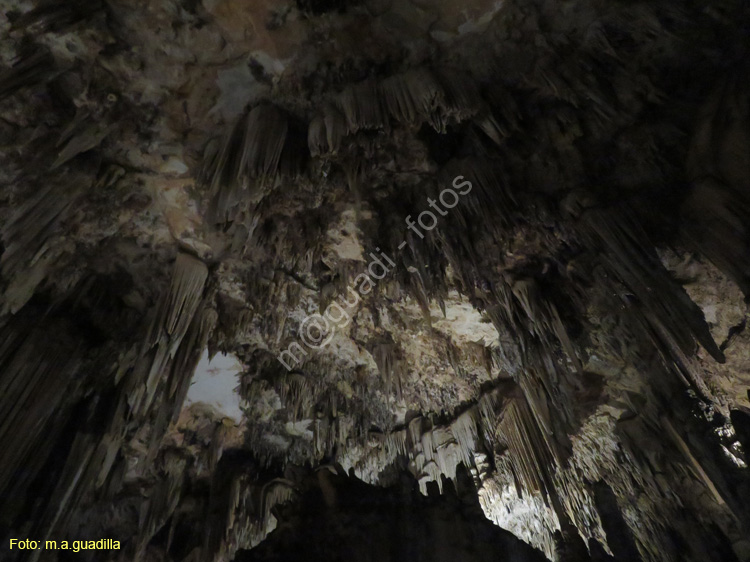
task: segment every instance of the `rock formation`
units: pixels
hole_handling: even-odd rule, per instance
[[[750,9],[744,1],[489,0],[267,0],[2,0],[0,14],[0,546],[2,560],[202,562],[288,560],[741,561],[750,560],[750,334],[747,329],[750,294]],[[117,540],[120,548],[72,551],[63,542]],[[39,548],[21,550],[12,539],[39,541]]]

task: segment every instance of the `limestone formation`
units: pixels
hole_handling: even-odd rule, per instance
[[[715,562],[750,561],[750,226],[750,7],[741,0],[688,1],[478,0],[312,0],[248,2],[233,0],[1,0],[0,21],[0,554],[1,560],[207,562],[294,560],[439,560]],[[76,552],[65,546],[89,541],[121,547]],[[21,549],[10,539],[40,541],[40,548]]]

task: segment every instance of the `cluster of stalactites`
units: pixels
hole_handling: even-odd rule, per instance
[[[47,324],[44,328],[24,324],[25,314],[21,313],[5,325],[0,352],[0,385],[6,418],[0,426],[0,441],[12,454],[0,473],[0,489],[5,489],[22,465],[27,476],[13,483],[14,492],[21,498],[48,458],[38,451],[53,451],[62,431],[70,431],[72,442],[57,461],[61,469],[48,501],[35,516],[35,532],[46,539],[54,533],[66,533],[69,518],[80,501],[95,490],[103,494],[115,494],[119,491],[126,472],[120,453],[124,444],[146,421],[150,422],[147,471],[170,424],[181,408],[194,370],[216,320],[216,313],[206,303],[204,291],[207,278],[207,266],[195,258],[180,253],[175,263],[171,285],[158,304],[152,325],[141,348],[123,354],[119,373],[113,372],[109,381],[101,377],[97,384],[109,384],[112,402],[105,425],[79,424],[72,430],[68,423],[73,406],[85,407],[91,419],[102,415],[100,402],[82,400],[79,386],[91,380],[80,373],[87,363],[76,344],[67,340],[71,327],[59,326],[60,336],[50,343]],[[169,465],[172,476],[162,481],[152,499],[143,528],[145,536],[161,527],[179,499],[184,463],[178,459]],[[81,297],[75,291],[86,291],[90,284],[82,283],[69,297],[74,302]],[[10,520],[18,514],[8,513]]]
[[[404,374],[404,369],[397,355],[397,347],[395,343],[389,342],[376,344],[371,354],[377,365],[385,386],[386,395],[390,396],[395,392],[396,399],[400,401],[402,398],[402,381]]]
[[[520,496],[523,489],[532,492],[541,492],[545,497],[552,493],[550,473],[551,467],[556,463],[554,453],[555,445],[547,439],[539,427],[537,420],[525,399],[521,398],[511,399],[505,407],[500,420],[497,425],[497,433],[507,447],[515,475],[520,485],[518,491]]]
[[[505,131],[492,114],[473,80],[465,76],[452,75],[447,72],[434,72],[427,68],[421,67],[377,81],[372,79],[348,86],[324,105],[323,111],[312,119],[308,133],[308,146],[312,156],[335,155],[341,147],[344,138],[361,130],[389,130],[392,119],[399,123],[414,126],[429,123],[437,132],[444,133],[449,124],[472,120],[492,139],[499,143],[505,135]]]
[[[442,491],[442,477],[455,480],[458,464],[471,468],[475,467],[475,453],[481,452],[486,445],[491,446],[497,435],[494,428],[497,406],[502,403],[501,390],[495,389],[486,393],[473,405],[459,415],[448,425],[435,425],[422,416],[414,417],[404,428],[383,434],[370,434],[369,452],[354,467],[355,473],[365,481],[378,482],[378,475],[369,473],[374,466],[379,470],[405,460],[409,469],[418,480],[423,493],[427,494],[427,482],[435,481]]]
[[[231,218],[232,211],[243,198],[255,198],[258,194],[256,189],[266,183],[272,184],[276,176],[294,176],[298,174],[307,155],[306,150],[300,140],[300,134],[293,119],[288,113],[269,103],[262,103],[244,112],[221,143],[215,140],[208,143],[205,149],[201,180],[210,190],[209,219],[215,222],[223,222]]]
[[[378,482],[383,468],[403,462],[419,481],[421,491],[426,494],[428,482],[436,482],[442,491],[442,478],[455,479],[458,465],[462,464],[480,474],[476,464],[476,455],[482,455],[484,451],[504,451],[510,460],[518,495],[540,493],[558,513],[561,508],[555,477],[558,470],[564,466],[566,455],[560,443],[561,436],[551,429],[549,414],[532,405],[519,387],[509,382],[483,394],[477,402],[446,425],[434,425],[421,416],[414,418],[402,429],[382,434],[371,434],[368,453],[354,466],[355,473],[365,481]]]
[[[300,125],[285,111],[269,103],[258,104],[242,114],[223,141],[212,140],[205,148],[201,176],[201,182],[209,188],[209,218],[215,222],[223,222],[233,217],[240,202],[257,198],[257,185],[271,184],[277,176],[296,176],[302,169],[307,158],[337,154],[345,138],[362,130],[389,130],[391,121],[413,125],[429,122],[439,133],[445,133],[448,124],[471,121],[497,144],[506,136],[508,127],[501,125],[482,96],[476,83],[466,76],[452,75],[446,71],[434,72],[426,68],[419,68],[378,81],[372,79],[348,86],[341,92],[322,102],[320,112],[306,125]],[[306,127],[307,145],[299,140]],[[511,115],[503,120],[513,124],[515,118]],[[511,107],[507,110],[512,114],[515,110]]]
[[[254,548],[276,528],[277,521],[271,512],[274,507],[291,501],[296,494],[293,484],[283,479],[276,479],[261,485],[251,483],[245,475],[235,475],[232,480],[229,489],[229,497],[226,504],[225,520],[214,521],[214,527],[220,534],[217,542],[209,552],[204,552],[202,559],[217,562],[232,559],[237,550]]]
[[[603,292],[611,301],[611,305],[624,311],[623,317],[634,337],[657,351],[663,359],[663,364],[683,383],[701,394],[704,386],[702,378],[691,365],[690,357],[694,355],[697,341],[717,362],[725,362],[724,354],[713,338],[702,311],[691,299],[685,290],[669,273],[659,258],[654,244],[634,209],[625,201],[609,207],[598,204],[597,199],[589,194],[574,191],[562,203],[563,212],[576,220],[575,225],[579,241],[597,256],[597,267],[591,277],[607,289]],[[651,382],[656,386],[670,385],[668,381],[654,378]]]
[[[697,123],[687,160],[687,171],[692,187],[681,208],[681,231],[686,240],[738,284],[746,297],[750,297],[750,219],[750,148],[750,137],[748,133],[748,119],[750,115],[750,105],[748,93],[749,70],[745,67],[724,77],[698,114]]]
[[[57,256],[51,240],[62,222],[69,216],[82,192],[91,184],[90,178],[66,171],[60,174],[56,180],[38,189],[31,197],[21,204],[6,223],[0,227],[0,241],[5,246],[0,261],[0,273],[4,279],[11,281],[9,288],[5,290],[0,308],[0,317],[8,313],[16,313],[31,297],[36,284],[40,281],[35,279],[34,268],[44,267],[45,263]]]
[[[5,453],[0,468],[0,491],[4,497],[10,497],[11,492],[19,495],[36,475],[37,471],[47,458],[43,452],[49,451],[65,425],[66,417],[71,405],[68,398],[76,374],[83,364],[83,357],[74,342],[64,341],[62,345],[50,341],[49,335],[43,328],[35,327],[31,320],[19,317],[10,321],[0,328],[0,410],[4,413],[0,422],[0,446]]]
[[[367,428],[376,422],[366,419],[366,413],[352,414],[358,410],[356,404],[365,400],[365,386],[360,387],[362,395],[345,397],[321,373],[332,367],[306,363],[307,375],[297,371],[279,373],[273,364],[270,375],[261,375],[245,381],[240,392],[251,404],[268,399],[265,395],[270,389],[276,394],[282,407],[263,420],[250,426],[248,439],[256,459],[262,466],[270,466],[275,463],[305,462],[301,459],[291,459],[288,449],[268,438],[268,426],[278,427],[303,421],[311,433],[311,439],[307,436],[294,436],[303,442],[302,450],[307,451],[305,459],[318,462],[357,443],[364,444],[367,440]]]
[[[176,377],[191,379],[192,373],[188,366],[191,359],[195,359],[194,352],[201,352],[200,345],[205,343],[215,320],[215,311],[202,307],[205,286],[208,276],[208,268],[201,260],[184,253],[178,253],[169,289],[157,305],[156,313],[144,344],[140,360],[129,383],[131,390],[128,401],[133,417],[141,417],[151,409],[157,389],[170,369]],[[170,380],[169,391],[173,394],[179,390],[182,395],[185,390],[181,382]],[[186,339],[187,343],[181,354],[181,347]]]
[[[683,288],[673,280],[660,261],[652,244],[634,213],[625,205],[620,205],[615,209],[590,209],[583,213],[584,234],[593,239],[592,244],[604,248],[603,266],[628,289],[628,294],[635,296],[650,324],[659,331],[668,333],[673,341],[685,355],[693,355],[696,339],[718,362],[724,362],[724,355],[714,341],[700,309],[689,297]]]
[[[13,94],[20,89],[37,85],[51,78],[57,70],[54,58],[47,48],[41,47],[19,54],[11,67],[0,73],[0,99]]]

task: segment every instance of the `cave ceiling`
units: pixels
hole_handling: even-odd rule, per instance
[[[750,286],[750,12],[744,1],[490,0],[296,0],[2,0],[0,14],[0,451],[0,529],[6,550],[12,537],[55,541],[118,538],[121,549],[87,554],[86,560],[210,561],[283,560],[288,546],[327,533],[358,555],[366,533],[413,544],[413,560],[490,560],[493,550],[460,555],[481,535],[511,560],[750,561],[750,333],[746,329]],[[67,560],[70,555],[47,549],[34,553],[0,550],[12,559]],[[458,541],[427,556],[421,546],[454,528]],[[388,527],[395,513],[428,526]],[[335,559],[318,544],[309,560]],[[356,497],[374,507],[358,520]],[[320,500],[328,511],[319,521],[312,506]]]

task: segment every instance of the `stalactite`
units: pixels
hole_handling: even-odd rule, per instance
[[[372,351],[372,355],[377,365],[386,388],[386,393],[390,395],[392,391],[395,391],[397,400],[400,400],[402,395],[402,370],[400,364],[400,360],[397,355],[397,349],[394,343],[381,343],[375,345]]]
[[[315,157],[320,156],[335,155],[338,153],[344,138],[348,133],[348,127],[346,119],[336,107],[333,103],[328,102],[323,105],[322,115],[317,115],[311,122],[308,131],[308,145],[311,155]]]
[[[699,462],[692,453],[687,445],[676,430],[669,419],[666,415],[662,415],[660,419],[662,425],[676,446],[685,457],[691,467],[695,472],[697,476],[706,486],[710,491],[716,501],[720,505],[726,505],[723,498]]]
[[[505,442],[509,450],[514,469],[521,481],[524,489],[533,492],[541,492],[547,498],[556,494],[552,486],[551,471],[556,463],[554,453],[555,446],[542,433],[532,412],[524,399],[518,398],[510,401],[504,408],[502,419],[498,425],[498,434]]]
[[[537,285],[533,279],[519,279],[512,283],[511,291],[520,305],[528,320],[530,329],[549,349],[550,345],[550,335],[554,334],[572,362],[578,374],[582,374],[583,368],[558,311],[554,303],[546,299],[541,295]]]
[[[471,181],[472,188],[465,201],[450,218],[451,222],[454,218],[463,229],[468,228],[475,223],[475,217],[479,219],[483,225],[489,225],[492,233],[500,233],[503,229],[511,227],[518,222],[519,202],[516,195],[511,188],[507,175],[503,169],[502,163],[481,158],[472,157],[462,160],[454,160],[450,162],[441,170],[440,174],[445,180],[442,184],[447,185],[456,180],[460,175],[460,181]]]
[[[151,437],[146,458],[151,461],[156,456],[163,437],[167,430],[170,423],[176,422],[180,414],[194,374],[202,353],[217,322],[217,314],[214,309],[199,305],[185,333],[175,354],[174,360],[169,363],[168,371],[162,374],[164,381],[152,426]]]
[[[461,459],[466,467],[471,467],[474,463],[473,454],[478,448],[478,444],[479,430],[477,424],[477,408],[471,408],[457,417],[450,426],[450,430],[456,440],[461,455]]]
[[[20,319],[5,326],[2,330],[2,343],[0,347],[0,409],[3,413],[3,418],[0,422],[0,445],[6,453],[0,468],[0,491],[9,492],[9,486],[17,486],[20,490],[35,475],[33,467],[39,468],[51,450],[51,444],[44,437],[54,438],[65,425],[66,415],[72,405],[69,401],[73,378],[83,363],[75,343],[65,339],[60,343],[50,342],[50,334],[27,323]],[[23,466],[27,474],[18,481],[13,482]]]
[[[446,70],[436,74],[424,66],[399,74],[389,76],[378,82],[372,79],[348,86],[334,98],[335,105],[326,104],[322,114],[313,118],[309,131],[308,142],[311,154],[315,156],[336,153],[344,136],[355,133],[360,130],[388,129],[388,115],[399,122],[414,126],[427,121],[438,133],[445,133],[449,124],[460,123],[481,114],[477,121],[478,126],[499,144],[502,128],[492,115],[472,78]]]
[[[376,81],[370,80],[357,84],[348,86],[336,97],[336,103],[345,117],[350,134],[363,129],[384,129],[388,124],[379,94]]]
[[[291,501],[296,493],[291,483],[281,478],[272,480],[260,486],[253,485],[241,476],[233,476],[229,494],[234,498],[228,502],[228,509],[224,514],[227,522],[219,521],[212,522],[213,529],[224,529],[222,533],[211,541],[204,544],[202,559],[216,562],[232,558],[238,549],[248,549],[257,546],[276,526],[276,520],[271,512],[274,507]]]
[[[313,403],[316,393],[304,376],[298,373],[291,373],[287,374],[283,374],[274,380],[274,385],[277,393],[282,403],[291,410],[291,415],[293,420],[299,419],[307,415],[312,408]]]
[[[407,446],[411,449],[415,448],[421,441],[421,437],[424,432],[424,419],[422,416],[418,416],[410,420],[407,426]]]
[[[750,148],[748,120],[750,105],[747,101],[748,68],[740,68],[724,77],[699,112],[687,160],[687,174],[693,185],[681,208],[681,230],[685,239],[737,283],[747,298],[750,294],[750,230],[747,226],[750,215],[750,195],[747,186],[750,181],[750,167],[745,156]]]
[[[324,117],[319,115],[313,118],[308,129],[308,147],[310,152],[313,157],[316,157],[327,154],[330,150],[328,140],[326,134],[326,127]]]
[[[133,415],[137,417],[146,416],[150,410],[158,387],[166,373],[167,368],[172,365],[179,369],[186,369],[191,358],[193,370],[197,362],[195,358],[195,349],[186,350],[183,354],[177,353],[190,328],[194,326],[192,336],[186,339],[197,344],[199,339],[205,338],[211,314],[193,325],[193,321],[201,303],[205,284],[208,276],[208,269],[203,262],[187,254],[179,253],[175,262],[169,290],[163,295],[158,304],[149,330],[144,342],[140,359],[126,381],[125,393]],[[189,369],[178,372],[177,377],[192,376],[192,371]],[[175,356],[180,358],[179,364],[174,363]],[[180,382],[176,381],[175,386],[184,388]],[[165,421],[172,417],[172,412],[168,413]]]
[[[474,79],[461,72],[448,69],[443,69],[438,75],[438,81],[442,86],[444,93],[444,101],[441,105],[439,120],[439,126],[435,128],[442,133],[446,133],[446,127],[450,124],[460,123],[471,118],[487,108],[482,98],[478,87]]]
[[[11,67],[0,73],[0,100],[23,88],[35,86],[51,78],[56,71],[55,61],[48,49],[41,47],[36,47],[19,55]]]
[[[218,321],[218,315],[215,309],[204,306],[194,316],[191,326],[189,327],[176,355],[167,384],[168,384],[166,395],[172,404],[172,414],[171,421],[176,422],[188,391],[191,380],[201,353],[208,346],[208,341]]]
[[[260,105],[255,107],[247,114],[237,170],[237,178],[242,184],[252,178],[273,176],[278,170],[289,126],[287,117],[283,112],[271,105]]]
[[[523,391],[541,429],[548,440],[556,445],[552,448],[558,461],[562,462],[570,445],[568,434],[573,433],[576,428],[574,424],[575,416],[573,409],[575,398],[574,390],[570,380],[570,374],[566,371],[561,371],[550,357],[545,355],[541,357],[537,356],[536,362],[521,375],[519,384]]]
[[[3,276],[9,277],[20,272],[32,261],[39,258],[39,254],[44,248],[45,244],[61,223],[74,207],[77,198],[83,190],[73,182],[66,186],[50,184],[38,190],[34,195],[21,205],[8,222],[0,228],[0,238],[6,247],[0,260]],[[59,191],[67,192],[64,197]]]
[[[482,395],[477,403],[477,422],[478,427],[481,431],[481,436],[490,449],[494,449],[498,437],[497,433],[496,414],[498,407],[498,398],[496,392],[489,392]]]
[[[219,222],[224,221],[243,196],[250,196],[246,193],[254,182],[260,183],[274,177],[283,170],[291,172],[297,168],[287,160],[298,158],[299,146],[295,135],[289,134],[290,120],[286,113],[270,104],[260,104],[243,114],[223,142],[220,149],[216,143],[209,143],[204,152],[204,161],[200,176],[204,184],[208,186],[211,199],[208,213],[213,220]],[[282,161],[286,149],[286,161]]]
[[[65,164],[80,154],[87,152],[99,146],[112,132],[113,126],[82,111],[62,133],[56,145],[59,150],[56,160],[51,164],[51,169],[56,169]]]
[[[379,85],[379,91],[385,107],[392,117],[401,122],[413,125],[425,121],[429,121],[437,131],[443,128],[435,113],[436,109],[443,105],[444,92],[441,86],[429,70],[424,68],[418,68],[403,74],[392,76],[383,80]]]
[[[685,355],[692,355],[695,339],[719,362],[724,362],[724,355],[713,340],[701,311],[690,299],[682,288],[672,280],[659,260],[654,248],[635,215],[625,204],[620,204],[615,212],[611,209],[590,208],[581,214],[585,234],[590,244],[603,249],[602,261],[607,270],[627,288],[627,292],[622,291],[622,298],[627,302],[634,297],[663,330],[667,330]]]
[[[407,454],[407,450],[406,431],[397,431],[397,432],[387,434],[385,447],[389,454],[389,455],[403,455]]]
[[[750,295],[750,261],[746,258],[750,251],[750,232],[747,227],[750,210],[750,203],[746,197],[729,189],[722,183],[708,177],[696,181],[681,209],[682,216],[681,227],[683,236],[689,244],[734,280],[746,296]]]
[[[312,448],[316,459],[321,459],[330,454],[336,443],[336,436],[334,432],[331,428],[331,424],[329,418],[313,419],[313,441]]]
[[[38,27],[40,31],[47,32],[53,31],[60,32],[67,29],[83,20],[90,18],[104,9],[104,2],[100,0],[95,0],[91,2],[84,0],[68,0],[64,2],[57,2],[53,0],[43,0],[37,2],[35,7],[14,20],[11,29],[16,30],[25,30],[29,28]]]
[[[87,413],[84,422],[66,430],[72,433],[72,443],[68,449],[59,451],[62,457],[55,462],[61,469],[51,484],[50,501],[42,506],[34,522],[34,530],[46,539],[65,528],[81,501],[94,491],[114,493],[121,488],[123,473],[112,469],[119,463],[118,454],[131,428],[126,405],[130,397],[144,398],[142,385],[147,367],[155,365],[145,355],[141,360],[144,367],[129,371],[128,377],[104,401],[88,400],[80,405]],[[164,350],[150,357],[154,360],[163,359],[157,379],[164,379],[159,385],[161,394],[156,406],[141,402],[140,419],[151,419],[152,425],[145,451],[145,459],[154,459],[170,419],[175,419],[180,410],[193,372],[216,320],[216,312],[208,308],[199,309],[207,271],[204,265],[188,255],[177,259],[171,292],[164,297],[147,340],[146,352],[151,344]],[[151,503],[140,524],[142,530],[140,548],[145,548],[152,535],[165,523],[179,500],[183,468],[176,469],[177,479],[168,479],[154,493]],[[75,399],[76,391],[72,380],[60,376],[59,366],[66,363],[61,357],[56,362],[55,380],[62,384],[69,381],[64,393],[55,385],[45,385],[56,394],[58,412],[50,418],[50,414],[40,415],[35,419],[54,419],[65,430],[69,414],[64,405],[65,396]],[[36,400],[40,406],[48,404],[43,398],[46,392],[36,392]],[[179,340],[174,357],[170,353],[170,344],[176,336]],[[64,356],[80,363],[68,347]],[[18,433],[27,439],[33,432]],[[126,358],[121,369],[126,370],[129,363]],[[103,427],[96,419],[108,419]],[[198,291],[198,299],[187,293]],[[48,437],[53,438],[56,432],[51,431]],[[32,369],[34,362],[26,361]],[[14,447],[22,453],[21,445]],[[83,283],[83,291],[89,286]],[[46,458],[40,455],[40,463]],[[114,400],[114,409],[109,401]]]
[[[324,105],[323,113],[323,117],[326,133],[326,139],[328,148],[328,152],[334,154],[338,153],[344,138],[348,132],[346,119],[336,107],[333,103],[328,103]]]
[[[497,438],[496,428],[497,408],[503,407],[504,403],[501,397],[510,388],[505,385],[500,385],[483,394],[477,403],[466,409],[447,425],[433,425],[420,416],[413,418],[404,428],[375,436],[379,445],[375,450],[377,457],[372,464],[380,468],[393,465],[399,457],[405,457],[411,472],[418,479],[422,493],[427,494],[427,483],[436,482],[442,491],[442,477],[455,480],[458,465],[462,464],[468,468],[475,468],[475,454],[482,450],[485,440],[491,445]],[[367,481],[377,482],[377,479],[368,474],[366,466],[371,460],[366,460],[360,466],[360,477]]]
[[[148,543],[152,538],[164,525],[173,514],[179,502],[182,492],[186,462],[177,456],[169,455],[165,460],[165,466],[166,478],[159,483],[149,499],[140,515],[138,540],[135,546],[135,559],[143,558]]]
[[[502,126],[494,116],[489,109],[487,109],[474,119],[474,122],[480,130],[482,130],[497,146],[502,146],[504,138],[508,136],[508,133]]]

